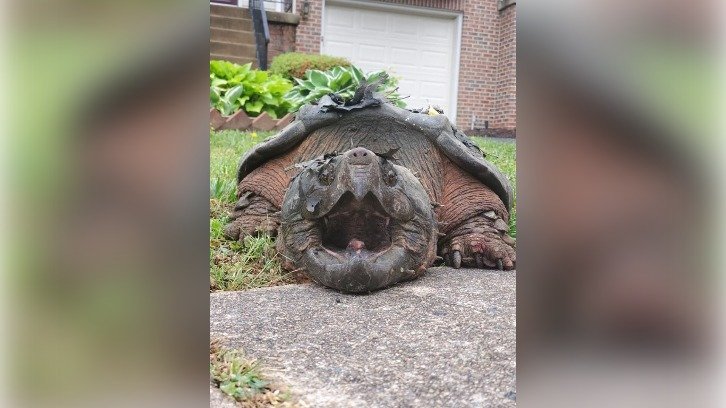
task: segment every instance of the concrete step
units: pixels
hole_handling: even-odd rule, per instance
[[[226,55],[220,54],[210,53],[210,60],[223,60],[228,61],[242,65],[252,62],[252,67],[257,69],[258,65],[255,57],[245,57]]]
[[[250,31],[231,30],[222,28],[210,27],[210,41],[224,42],[228,43],[244,45],[254,45],[255,43],[254,33]]]
[[[245,57],[249,58],[254,59],[256,54],[256,49],[255,45],[245,44],[242,45],[230,43],[214,41],[210,41],[210,53],[214,54],[223,55],[228,55],[240,57]]]
[[[251,16],[248,9],[240,7],[214,4],[210,4],[210,15],[215,16],[221,16],[237,18],[251,18]]]
[[[212,15],[210,18],[210,27],[214,28],[218,28],[234,30],[245,31],[253,31],[252,19],[246,18],[239,18],[222,16],[218,16]]]

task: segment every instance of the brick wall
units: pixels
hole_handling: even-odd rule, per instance
[[[296,50],[296,25],[293,24],[281,23],[269,21],[268,23],[270,35],[270,41],[268,45],[268,61],[271,62],[274,57],[282,53],[288,52],[292,52]]]
[[[460,58],[457,111],[457,126],[462,129],[470,129],[473,116],[479,126],[488,121],[491,129],[516,129],[516,7],[513,0],[505,0],[507,7],[499,11],[499,0],[384,0],[383,2],[414,6],[443,9],[462,12],[463,18]],[[309,0],[310,11],[307,17],[300,20],[295,38],[296,52],[320,53],[320,33],[322,18],[323,0]],[[302,15],[303,1],[297,1],[297,13]]]
[[[303,16],[302,10],[304,1],[300,0],[296,2],[297,13],[302,17],[297,28],[296,39],[296,52],[312,53],[316,54],[320,53],[320,47],[321,39],[320,34],[322,26],[322,20],[323,0],[308,0],[310,5],[310,10],[308,16]]]
[[[461,43],[459,75],[457,115],[457,127],[464,129],[469,129],[473,118],[477,121],[491,120],[495,112],[495,102],[497,98],[497,91],[496,87],[498,76],[499,37],[498,8],[496,0],[476,1],[469,0],[465,2],[463,13],[463,21]]]
[[[500,128],[509,129],[516,129],[516,6],[512,5],[500,11],[500,46],[498,66],[499,66],[497,88],[497,103],[495,109],[494,123]]]

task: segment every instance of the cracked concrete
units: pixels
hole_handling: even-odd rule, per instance
[[[466,407],[515,406],[516,298],[515,272],[466,269],[456,270],[441,267],[430,269],[422,278],[366,295],[347,295],[313,284],[292,285],[237,292],[219,292],[210,295],[210,332],[227,346],[244,349],[249,356],[259,359],[269,376],[287,385],[301,405],[313,407]],[[210,406],[223,406],[211,402]]]

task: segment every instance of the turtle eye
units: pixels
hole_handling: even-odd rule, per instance
[[[331,166],[324,166],[320,171],[318,175],[318,178],[321,184],[326,185],[330,185],[333,181],[334,177],[333,172]]]
[[[388,169],[385,173],[384,177],[384,181],[386,185],[390,186],[394,186],[397,182],[397,177],[396,172],[392,169]]]

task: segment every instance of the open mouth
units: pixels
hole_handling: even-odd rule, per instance
[[[315,179],[309,180],[297,178],[289,191],[300,195],[286,195],[286,206],[283,206],[281,231],[283,254],[317,282],[325,286],[353,293],[358,293],[380,289],[401,281],[413,279],[421,274],[435,250],[435,220],[425,192],[422,188],[410,192],[416,199],[401,191],[382,188],[375,190],[357,188],[344,183],[334,186],[326,185],[327,190],[311,188],[301,192],[303,180],[315,187]]]
[[[283,200],[280,230],[277,244],[286,260],[295,267],[303,271],[319,284],[346,292],[359,293],[379,289],[402,281],[414,279],[422,273],[435,255],[436,243],[436,221],[428,194],[412,173],[404,168],[391,163],[363,148],[354,148],[339,156],[325,156],[304,166],[302,171],[293,178]]]
[[[352,193],[348,192],[344,194],[332,209],[320,219],[319,226],[321,233],[323,248],[339,256],[348,256],[354,254],[365,256],[382,252],[390,248],[394,239],[396,221],[392,218],[373,194],[369,193],[361,200],[356,200]]]

